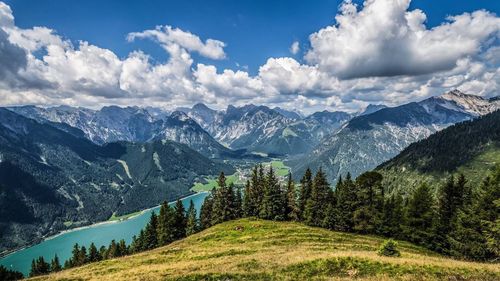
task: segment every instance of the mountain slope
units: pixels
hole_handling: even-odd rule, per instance
[[[34,119],[40,122],[44,122],[48,121],[58,123],[63,123],[82,130],[87,138],[97,144],[119,141],[145,141],[151,138],[153,131],[160,125],[154,123],[155,119],[144,109],[136,107],[129,107],[107,106],[99,110],[95,110],[83,108],[76,108],[67,106],[63,106],[48,108],[42,108],[34,106],[11,107],[9,109],[26,117]]]
[[[122,142],[99,146],[86,139],[69,134],[48,124],[42,124],[0,107],[0,251],[25,245],[43,237],[71,226],[83,225],[108,219],[112,213],[123,214],[154,206],[165,200],[171,200],[190,193],[189,189],[195,181],[206,175],[215,175],[221,171],[232,172],[232,168],[224,164],[216,163],[184,145],[169,141],[161,141],[142,144]]]
[[[395,157],[379,166],[377,170],[385,175],[386,185],[391,189],[400,186],[406,186],[405,191],[410,191],[422,182],[426,182],[434,186],[445,180],[449,174],[460,172],[465,174],[472,184],[479,184],[493,166],[500,163],[500,111],[496,111],[470,121],[463,122],[449,127],[409,146]]]
[[[238,153],[225,147],[219,143],[194,120],[181,111],[174,111],[172,114],[164,118],[161,123],[160,129],[154,133],[153,140],[170,140],[188,145],[191,148],[210,158],[238,157]]]
[[[33,280],[312,280],[393,280],[499,280],[500,271],[495,264],[474,263],[454,260],[438,255],[406,242],[399,242],[399,248],[403,256],[397,258],[377,256],[377,249],[382,242],[382,238],[336,232],[310,227],[296,223],[267,221],[251,219],[241,219],[220,224],[167,246],[150,251],[126,257],[87,265],[46,276],[37,277]]]
[[[307,167],[318,169],[321,165],[327,174],[330,181],[335,182],[340,175],[344,175],[349,171],[354,177],[373,168],[395,156],[410,144],[426,137],[453,124],[476,117],[478,113],[489,112],[500,107],[500,102],[492,101],[471,95],[467,95],[454,91],[438,97],[432,97],[417,103],[411,103],[391,108],[381,109],[373,113],[356,117],[349,121],[341,130],[329,136],[310,153],[298,159],[292,160],[288,164],[296,176],[301,176]],[[488,110],[469,111],[471,104],[482,104],[486,102],[491,105],[480,107]],[[456,97],[456,101],[451,101],[451,97]]]

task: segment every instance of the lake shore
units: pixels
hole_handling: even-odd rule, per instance
[[[0,253],[0,260],[7,257],[18,252],[34,246],[41,243],[58,237],[65,234],[86,229],[97,227],[104,225],[118,223],[128,220],[132,219],[143,214],[152,210],[160,207],[162,205],[158,205],[145,209],[144,209],[129,217],[123,219],[115,220],[110,220],[98,222],[91,224],[60,231],[56,234],[52,234],[46,237],[42,237],[40,241],[26,245],[22,247]],[[199,192],[195,192],[183,197],[178,198],[174,201],[169,202],[169,204],[175,203],[178,200],[184,200],[202,193],[208,193],[204,191]]]

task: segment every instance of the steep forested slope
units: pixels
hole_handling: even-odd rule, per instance
[[[397,156],[381,165],[376,169],[385,175],[386,181],[389,186],[407,186],[410,190],[423,181],[434,184],[445,179],[448,174],[463,172],[470,181],[480,181],[494,165],[500,164],[500,110],[473,120],[460,123],[447,128],[409,146]]]

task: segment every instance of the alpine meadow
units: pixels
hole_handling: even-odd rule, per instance
[[[402,280],[500,280],[500,16],[500,4],[495,1],[355,0],[321,1],[281,0],[204,1],[200,0],[103,1],[23,0],[0,0],[0,280]]]

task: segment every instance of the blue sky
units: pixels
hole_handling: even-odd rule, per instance
[[[242,67],[246,65],[253,74],[270,57],[292,56],[300,59],[300,53],[295,56],[290,54],[289,47],[295,41],[299,41],[301,45],[307,45],[307,37],[312,33],[334,22],[334,18],[341,1],[267,0],[218,0],[214,1],[198,0],[163,1],[159,0],[142,1],[120,0],[88,0],[84,1],[46,0],[28,1],[6,0],[15,13],[16,23],[19,27],[46,26],[56,30],[59,34],[71,40],[85,40],[92,44],[112,50],[121,57],[125,57],[133,50],[140,49],[160,60],[165,60],[167,55],[163,49],[156,44],[144,40],[128,43],[125,38],[129,32],[151,29],[158,25],[170,25],[193,33],[203,38],[214,38],[227,43],[226,51],[228,58],[222,61],[211,62],[220,67],[237,69],[236,62]],[[424,10],[427,15],[427,27],[433,27],[443,22],[448,15],[455,15],[480,9],[484,9],[500,14],[500,1],[484,0],[442,0],[436,1],[414,0],[410,7]],[[364,1],[353,1],[360,4]],[[196,57],[206,63],[203,58]]]
[[[454,89],[486,97],[497,96],[500,88],[500,2],[488,0],[398,0],[308,1],[288,0],[266,1],[259,0],[221,1],[133,1],[129,0],[85,1],[41,0],[36,1],[0,0],[0,39],[5,47],[0,49],[0,97],[0,105],[34,104],[51,106],[60,104],[95,107],[112,104],[123,105],[156,105],[164,107],[188,106],[200,101],[219,109],[231,104],[239,105],[253,103],[310,111],[322,109],[356,111],[371,103],[395,105],[418,100]],[[299,45],[298,52],[291,52],[292,43]]]

